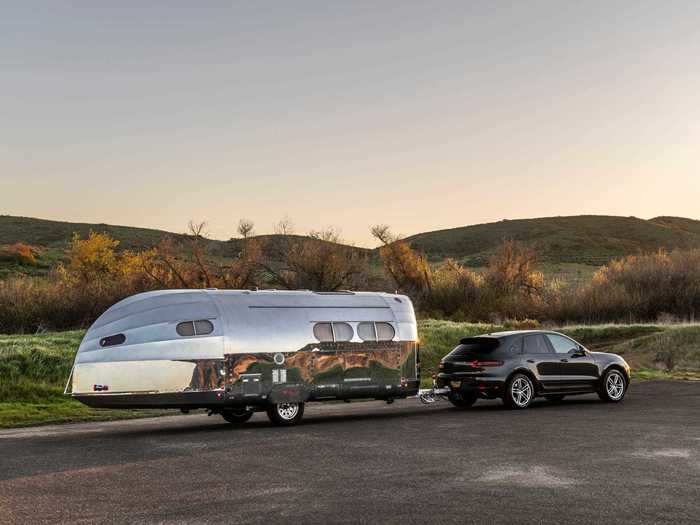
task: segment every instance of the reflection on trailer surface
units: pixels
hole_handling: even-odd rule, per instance
[[[167,290],[134,295],[112,306],[90,327],[78,350],[68,387],[72,396],[89,406],[108,408],[207,408],[234,423],[247,421],[255,410],[266,410],[273,423],[292,424],[301,420],[305,401],[365,398],[389,400],[415,395],[419,386],[419,374],[416,321],[411,301],[406,296],[371,292],[250,291],[224,290]]]

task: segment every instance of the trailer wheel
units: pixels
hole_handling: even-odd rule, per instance
[[[254,412],[243,409],[230,409],[220,412],[220,415],[228,422],[235,425],[243,424],[251,418]]]
[[[271,422],[276,425],[283,426],[291,426],[300,422],[303,416],[304,410],[304,405],[303,401],[298,403],[282,403],[269,405],[267,409],[267,414]]]

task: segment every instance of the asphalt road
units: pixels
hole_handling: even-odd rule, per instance
[[[698,523],[700,519],[700,383],[651,382],[634,384],[622,404],[603,404],[594,396],[575,397],[558,405],[539,400],[529,410],[516,412],[503,409],[499,402],[479,402],[472,410],[460,411],[443,402],[426,407],[411,399],[388,405],[377,402],[309,405],[302,425],[292,428],[272,428],[264,414],[258,414],[242,428],[232,428],[217,416],[193,415],[116,422],[58,426],[0,432],[0,522],[5,523],[233,523],[314,522],[431,523],[444,522],[595,523]]]

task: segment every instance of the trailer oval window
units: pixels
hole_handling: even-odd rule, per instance
[[[177,323],[176,330],[179,335],[185,337],[200,335],[207,335],[212,333],[214,329],[213,323],[207,320],[199,320],[195,321],[188,321]]]
[[[395,335],[395,329],[390,323],[382,322],[362,322],[358,324],[358,336],[364,341],[392,341]]]
[[[125,342],[126,338],[124,334],[118,334],[110,336],[100,339],[100,347],[106,347],[119,345]]]
[[[377,336],[378,341],[390,341],[394,339],[395,333],[395,329],[391,324],[383,322],[376,322],[375,325]]]
[[[327,322],[316,323],[313,328],[314,336],[321,342],[331,342],[350,341],[352,338],[354,333],[352,328],[348,323],[342,322],[335,322],[333,323]]]
[[[330,323],[316,323],[313,328],[313,332],[315,337],[321,342],[333,342],[333,331]]]
[[[375,341],[377,340],[375,328],[375,324],[372,322],[362,322],[358,324],[358,334],[360,338],[364,341]]]
[[[194,322],[194,326],[196,335],[207,335],[212,333],[214,329],[213,324],[208,320],[199,320]]]
[[[332,323],[332,326],[334,334],[334,339],[337,343],[337,341],[350,341],[353,337],[354,332],[351,326],[348,323],[340,322],[338,323]]]

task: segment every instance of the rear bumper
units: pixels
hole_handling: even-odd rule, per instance
[[[500,395],[504,389],[505,379],[491,376],[479,376],[471,374],[449,373],[438,373],[436,380],[436,385],[440,388],[448,387],[452,390],[458,390],[464,394],[468,394],[476,392],[487,397],[492,397]]]

